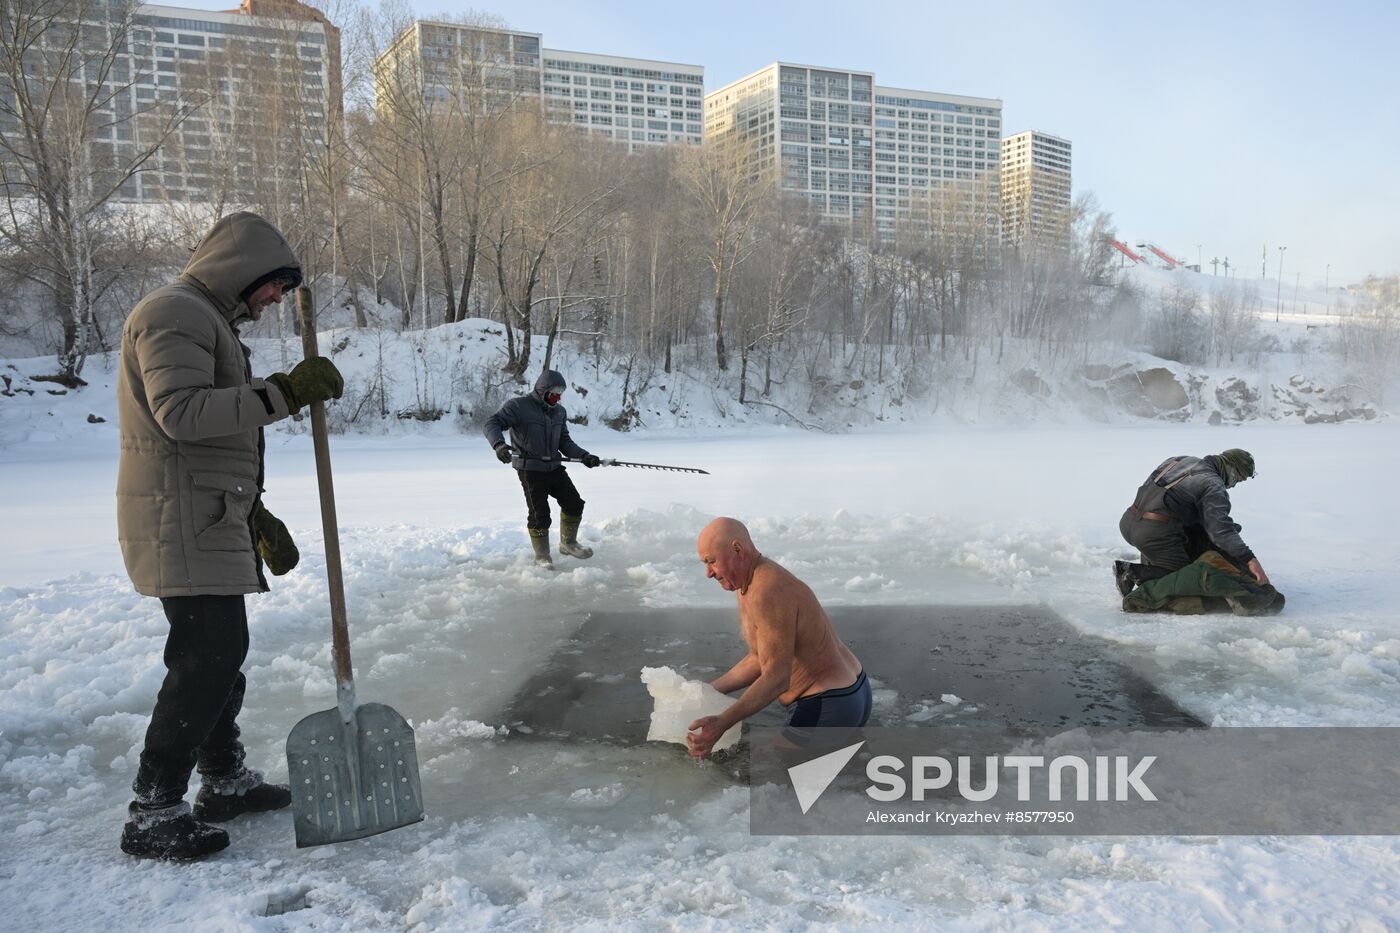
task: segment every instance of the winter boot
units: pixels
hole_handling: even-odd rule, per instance
[[[536,564],[547,567],[554,567],[549,546],[549,534],[548,529],[528,529],[533,549]]]
[[[242,774],[230,779],[216,780],[205,778],[193,807],[193,815],[196,820],[214,823],[226,822],[245,813],[263,812],[281,809],[291,805],[291,796],[289,786],[265,783],[259,771],[244,769]]]
[[[1225,597],[1227,603],[1234,614],[1246,616],[1273,615],[1281,612],[1285,604],[1285,597],[1270,584],[1264,584],[1257,592]]]
[[[156,810],[144,810],[135,802],[130,804],[128,810],[129,819],[124,826],[120,846],[123,852],[136,857],[178,861],[189,861],[201,859],[228,846],[230,839],[224,830],[197,821],[191,814],[189,804],[182,801],[172,806]]]
[[[579,544],[577,537],[581,516],[572,516],[560,513],[560,553],[580,559],[589,559],[593,554],[593,549]]]
[[[1114,578],[1120,595],[1126,597],[1132,592],[1138,582],[1131,563],[1117,559],[1113,565]]]

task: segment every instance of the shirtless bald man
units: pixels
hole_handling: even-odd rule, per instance
[[[704,528],[697,541],[697,551],[708,573],[726,591],[737,592],[740,627],[750,652],[710,686],[723,693],[745,689],[739,699],[720,715],[700,718],[690,724],[687,740],[692,757],[705,758],[727,729],[778,700],[790,709],[787,724],[793,727],[862,727],[868,719],[872,702],[871,687],[859,661],[841,640],[811,589],[794,575],[758,551],[745,526],[734,518],[717,518]]]

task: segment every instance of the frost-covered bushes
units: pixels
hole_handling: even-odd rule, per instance
[[[1158,292],[1155,312],[1149,320],[1147,334],[1148,351],[1161,358],[1188,364],[1200,364],[1206,361],[1209,345],[1209,326],[1202,312],[1201,296],[1196,290],[1182,283],[1173,283]]]
[[[1349,380],[1359,387],[1368,399],[1378,406],[1383,406],[1387,392],[1400,376],[1400,303],[1370,299],[1358,304],[1343,316],[1335,337],[1334,352],[1338,355]]]

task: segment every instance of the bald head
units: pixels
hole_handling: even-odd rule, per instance
[[[716,579],[724,589],[731,591],[738,590],[745,586],[752,575],[752,571],[761,556],[754,545],[748,530],[742,522],[730,517],[720,517],[708,523],[697,538],[697,553],[707,568],[707,576]]]
[[[705,526],[698,538],[698,546],[717,543],[722,547],[734,542],[749,550],[754,550],[753,542],[748,530],[744,524],[736,519],[728,517],[721,517],[715,519]]]

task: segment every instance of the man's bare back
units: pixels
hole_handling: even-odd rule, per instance
[[[861,672],[861,665],[849,648],[838,637],[828,616],[810,588],[788,570],[769,558],[761,557],[748,586],[738,594],[740,626],[746,642],[753,653],[763,626],[778,624],[777,614],[787,614],[793,617],[794,637],[789,689],[779,695],[778,700],[785,706],[804,696],[850,686]]]
[[[862,726],[870,714],[871,689],[857,658],[839,639],[831,622],[810,588],[786,569],[759,553],[743,524],[732,518],[719,518],[707,525],[697,540],[697,551],[709,577],[716,580],[725,590],[737,593],[741,632],[749,648],[748,654],[710,685],[724,694],[743,689],[743,694],[720,716],[703,717],[691,724],[688,742],[692,756],[704,758],[726,730],[778,700],[789,706],[789,726]]]

